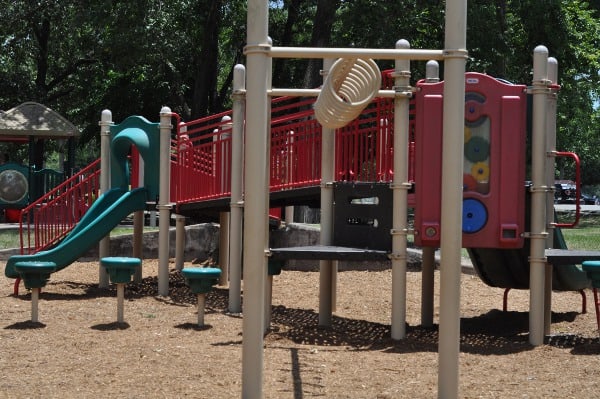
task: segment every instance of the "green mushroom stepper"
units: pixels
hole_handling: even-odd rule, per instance
[[[205,295],[212,289],[212,286],[216,285],[221,275],[221,270],[217,268],[209,268],[189,267],[182,270],[185,281],[193,293],[197,294],[198,324],[199,327],[204,326]]]
[[[212,286],[216,285],[221,274],[221,270],[217,268],[206,268],[190,267],[182,269],[182,273],[187,284],[192,292],[196,294],[205,294],[211,291]]]
[[[101,265],[107,272],[112,283],[116,284],[117,288],[117,323],[124,323],[124,285],[130,282],[132,276],[139,267],[141,267],[141,259],[129,257],[105,257],[100,260]]]
[[[40,289],[45,286],[52,272],[56,271],[57,266],[54,262],[32,261],[21,261],[15,263],[15,269],[23,281],[27,289],[31,289],[31,321],[37,323],[38,321],[38,301]]]
[[[141,259],[129,257],[105,257],[101,259],[101,264],[105,269],[109,275],[110,281],[117,284],[122,283],[129,283],[133,274],[141,265]]]

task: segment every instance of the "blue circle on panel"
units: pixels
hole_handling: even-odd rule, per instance
[[[485,205],[481,201],[474,199],[464,199],[463,202],[463,212],[462,231],[465,233],[475,233],[481,230],[485,225],[487,221],[487,211]]]

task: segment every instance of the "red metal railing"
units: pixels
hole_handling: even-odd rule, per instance
[[[231,111],[180,124],[172,149],[172,200],[180,204],[227,197],[230,193],[231,159]],[[321,125],[315,120],[313,108],[314,98],[281,97],[271,101],[271,137],[269,167],[272,192],[321,184]],[[335,164],[336,179],[342,181],[391,181],[393,177],[393,100],[378,98],[366,108],[358,119],[336,132]],[[411,159],[414,151],[414,107],[411,108],[409,155]],[[393,82],[387,70],[384,74],[384,88],[390,88]],[[411,162],[409,166],[409,180],[413,181],[414,169]]]
[[[306,99],[283,97],[273,100],[272,104],[270,166],[270,191],[278,191],[315,185],[319,184],[321,176],[321,138],[322,130],[320,124],[316,121],[312,107],[315,98]]]
[[[200,201],[228,196],[230,192],[231,166],[231,127],[230,118],[231,112],[226,112],[186,123],[179,123],[176,138],[172,142],[171,183],[171,200],[180,204]]]
[[[44,195],[21,211],[20,226],[21,254],[27,254],[34,253],[50,247],[62,239],[76,224],[98,196],[100,175],[100,160],[98,159],[67,180]]]
[[[219,114],[185,123],[178,123],[176,136],[171,145],[171,201],[181,204],[228,197],[231,190],[231,110]],[[321,125],[315,120],[313,108],[314,98],[283,97],[274,99],[271,104],[271,145],[269,161],[271,192],[318,185],[321,179]],[[393,176],[393,100],[376,98],[355,121],[336,132],[335,165],[335,179],[342,181],[391,181]],[[75,224],[97,196],[99,187],[99,161],[97,161],[23,210],[21,234],[23,252],[33,252],[49,247],[64,237]],[[132,163],[132,186],[136,186],[138,163],[134,152]],[[383,87],[389,89],[394,84],[389,71],[384,71]],[[411,119],[409,154],[413,153],[414,134]],[[409,166],[409,180],[413,180],[414,169],[411,162]]]

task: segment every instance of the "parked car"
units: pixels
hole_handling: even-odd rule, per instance
[[[562,181],[555,181],[555,185],[554,202],[560,204],[575,204],[576,198],[576,184],[572,181],[564,180]],[[592,196],[581,192],[580,199],[580,204],[589,205],[600,205],[600,200],[596,195]]]
[[[596,196],[595,195],[591,196],[587,194],[583,193],[581,195],[581,203],[587,205],[600,205],[600,199]]]

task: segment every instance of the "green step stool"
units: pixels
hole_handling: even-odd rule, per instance
[[[206,294],[211,291],[213,286],[217,284],[221,274],[221,270],[217,268],[188,267],[183,269],[181,271],[186,283],[193,293],[197,294],[198,322],[199,327],[204,327],[205,299]]]
[[[600,261],[585,261],[581,264],[583,269],[587,274],[590,279],[591,279],[592,283],[596,315],[598,330],[600,334],[600,304],[597,289],[600,288]]]
[[[141,266],[141,259],[130,257],[103,257],[100,262],[101,266],[107,271],[111,282],[116,284],[117,290],[117,323],[124,323],[124,295],[125,285],[130,282],[133,275]]]
[[[38,304],[40,291],[46,284],[51,274],[56,270],[57,266],[54,262],[34,261],[19,261],[15,263],[15,269],[23,281],[26,288],[31,290],[31,321],[37,323],[39,318],[38,311]]]

